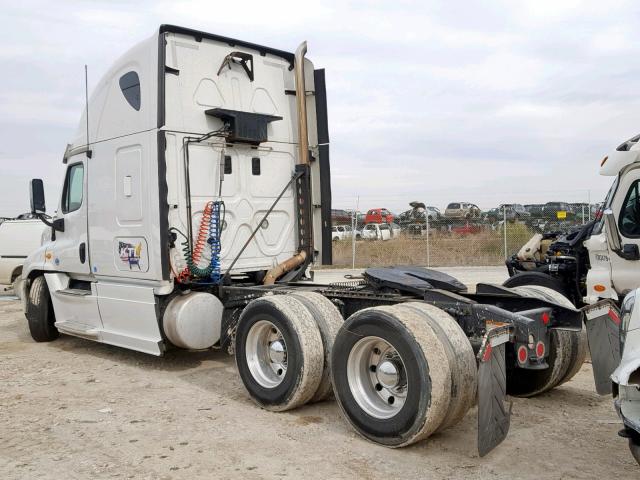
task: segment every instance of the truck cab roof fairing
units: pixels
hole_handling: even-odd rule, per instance
[[[291,65],[291,69],[293,69],[294,55],[293,53],[249,42],[218,35],[183,27],[167,24],[162,24],[159,29],[159,34],[168,33],[175,33],[193,36],[198,42],[205,38],[216,41],[227,43],[230,47],[239,46],[255,50],[259,52],[263,56],[267,54],[271,54],[288,60]]]

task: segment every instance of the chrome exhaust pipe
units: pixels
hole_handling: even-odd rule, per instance
[[[298,123],[298,133],[299,153],[298,164],[303,165],[309,165],[309,154],[308,135],[305,80],[304,58],[307,51],[307,43],[305,41],[300,44],[295,53],[294,62],[294,69],[296,92],[296,99]],[[307,260],[307,251],[301,250],[292,257],[270,269],[265,276],[263,283],[265,285],[272,285],[284,274],[301,265]],[[313,251],[313,245],[311,245],[308,250]],[[311,224],[305,226],[305,228],[311,228]],[[313,242],[312,236],[310,236],[311,242]]]
[[[300,44],[295,53],[294,67],[295,71],[296,96],[298,123],[299,151],[299,156],[298,163],[307,165],[309,162],[309,155],[307,118],[306,97],[304,59],[307,49],[307,43],[305,41]]]

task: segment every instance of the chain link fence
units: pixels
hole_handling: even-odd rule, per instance
[[[413,209],[396,216],[382,208],[363,212],[334,210],[332,231],[333,243],[333,266],[355,268],[362,267],[400,265],[418,265],[430,267],[503,265],[505,260],[517,252],[535,233],[569,232],[594,219],[598,210],[598,204],[553,202],[543,205],[524,206],[517,204],[508,204],[486,211],[469,204],[449,204],[466,206],[457,210],[447,209],[443,212],[413,201]]]

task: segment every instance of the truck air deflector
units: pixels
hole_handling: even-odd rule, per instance
[[[245,41],[214,34],[179,26],[167,24],[162,24],[159,29],[159,34],[170,33],[192,36],[198,43],[205,39],[225,43],[231,47],[240,47],[252,49],[258,52],[262,56],[269,54],[287,60],[290,64],[290,70],[293,70],[294,57],[293,53],[253,43]]]
[[[284,118],[279,116],[240,111],[220,108],[205,110],[205,114],[220,119],[228,126],[229,132],[227,138],[229,142],[245,143],[257,145],[268,140],[267,129],[268,124],[274,121],[278,121]]]
[[[329,138],[325,73],[325,69],[315,69],[314,74],[317,132],[318,139],[318,155],[320,180],[321,208],[322,253],[321,262],[324,265],[332,265],[332,243],[331,230],[332,226],[331,215],[331,205],[332,201],[330,175],[329,142]]]

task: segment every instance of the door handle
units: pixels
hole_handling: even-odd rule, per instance
[[[85,242],[82,242],[79,246],[79,258],[81,263],[84,264],[86,260],[86,246]]]

